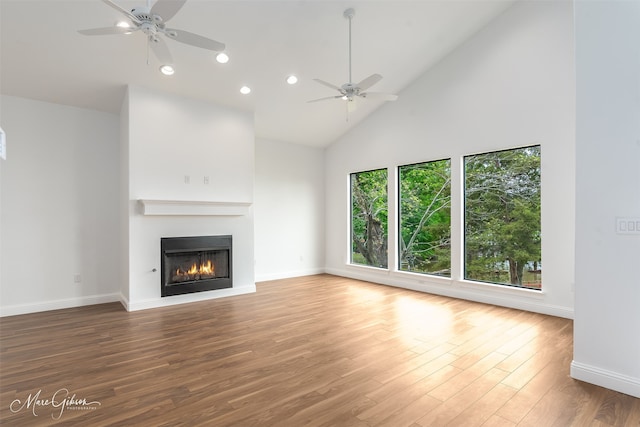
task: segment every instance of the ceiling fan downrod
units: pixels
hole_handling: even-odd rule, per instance
[[[349,8],[344,11],[343,16],[349,21],[348,30],[348,37],[349,43],[348,42],[349,73],[349,83],[353,83],[352,76],[352,36],[352,20],[355,15],[355,11],[353,8]]]
[[[381,74],[373,74],[367,77],[358,83],[354,83],[352,77],[352,20],[355,15],[355,9],[349,8],[343,12],[343,16],[349,20],[348,29],[348,82],[340,86],[330,83],[320,79],[313,79],[317,82],[339,92],[339,95],[330,96],[312,100],[307,102],[315,102],[334,99],[341,99],[347,101],[348,111],[354,110],[355,106],[354,102],[356,97],[365,98],[376,98],[388,101],[393,101],[397,99],[397,95],[378,92],[368,92],[368,89],[382,79]]]

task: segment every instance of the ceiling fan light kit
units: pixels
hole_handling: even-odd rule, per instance
[[[348,43],[349,53],[348,62],[349,68],[348,83],[338,86],[319,79],[313,79],[318,83],[338,91],[340,95],[325,97],[308,101],[310,103],[333,99],[341,99],[347,101],[348,111],[352,111],[355,107],[355,102],[356,98],[373,98],[388,101],[395,101],[398,95],[378,92],[365,92],[383,78],[380,74],[373,74],[358,83],[353,83],[352,76],[352,53],[351,28],[352,20],[356,14],[354,8],[348,8],[343,12],[343,16],[349,21],[348,30]]]

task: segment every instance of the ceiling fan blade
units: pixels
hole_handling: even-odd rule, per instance
[[[225,44],[187,31],[167,28],[164,33],[170,38],[182,43],[209,50],[219,52],[225,50]]]
[[[167,65],[169,64],[173,64],[172,56],[165,42],[160,38],[157,37],[153,38],[149,38],[149,42],[151,49],[162,65],[163,64]]]
[[[151,9],[150,11],[152,15],[156,15],[161,17],[164,23],[165,22],[169,21],[183,6],[186,0],[158,0]]]
[[[342,98],[342,95],[338,95],[338,96],[325,97],[308,101],[306,102],[309,103],[313,103],[315,102],[327,100],[334,99]]]
[[[122,34],[126,34],[138,30],[138,28],[134,27],[129,28],[125,28],[114,26],[111,27],[97,28],[92,29],[78,30],[79,33],[85,35],[103,35]]]
[[[378,82],[383,78],[380,74],[374,74],[366,78],[356,85],[360,90],[360,91],[364,91]]]
[[[315,81],[325,86],[329,87],[342,93],[342,89],[341,88],[337,86],[322,80],[318,79],[312,79]]]
[[[398,99],[398,96],[394,94],[383,93],[379,92],[366,92],[364,93],[360,93],[359,96],[365,98],[388,101],[394,101]]]
[[[102,0],[103,2],[118,11],[126,16],[133,22],[137,24],[141,24],[142,22],[129,11],[128,11],[110,0]]]

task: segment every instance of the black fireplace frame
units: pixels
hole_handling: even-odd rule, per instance
[[[232,288],[233,284],[232,276],[233,272],[232,265],[232,235],[219,235],[215,236],[170,237],[161,237],[161,297],[186,294],[228,288]],[[191,251],[216,251],[218,250],[228,250],[228,277],[207,279],[190,282],[184,282],[177,284],[168,284],[167,264],[165,261],[167,253],[173,253]]]

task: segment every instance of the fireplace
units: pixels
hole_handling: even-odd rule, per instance
[[[161,297],[220,289],[232,287],[232,236],[206,236],[161,238]]]

